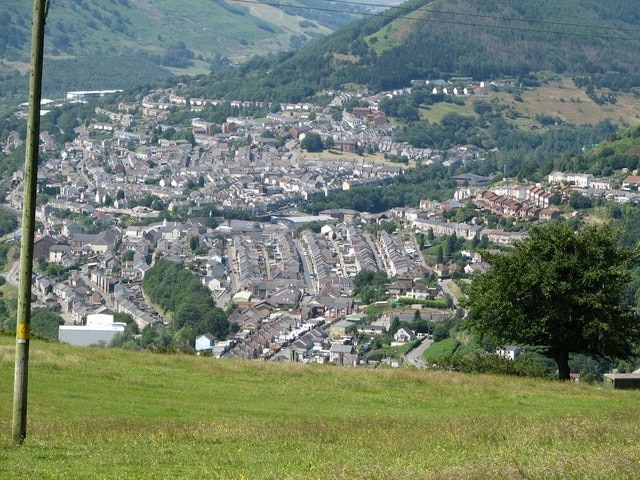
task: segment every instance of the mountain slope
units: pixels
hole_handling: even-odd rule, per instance
[[[232,62],[241,62],[257,54],[263,55],[298,47],[311,40],[327,35],[354,18],[350,11],[363,10],[357,5],[328,12],[313,7],[321,2],[325,7],[334,4],[315,0],[295,0],[285,7],[253,1],[200,0],[164,1],[138,0],[61,0],[52,3],[48,15],[45,34],[45,54],[50,67],[45,73],[43,89],[48,94],[57,94],[66,89],[122,88],[132,85],[130,76],[121,74],[124,69],[118,60],[135,58],[143,77],[154,82],[170,73],[205,72]],[[0,97],[14,93],[26,86],[26,80],[17,76],[27,70],[30,53],[32,2],[1,2],[0,7]],[[77,76],[76,82],[65,83],[61,89],[55,61],[73,61],[64,67],[82,71],[106,65],[102,72],[93,76]],[[119,75],[109,75],[114,69]]]
[[[355,83],[377,90],[407,86],[412,79],[466,76],[482,79],[521,75],[544,70],[568,74],[596,74],[612,71],[626,74],[638,72],[640,61],[640,12],[630,12],[626,0],[610,0],[605,7],[598,0],[567,0],[563,2],[514,0],[509,2],[469,0],[453,0],[441,1],[413,0],[373,17],[355,21],[324,39],[281,58],[275,63],[257,62],[241,71],[240,76],[252,78],[241,87],[249,99],[279,98],[292,100],[325,89],[341,88],[345,83]],[[222,97],[238,87],[237,71],[213,76],[203,90],[211,96]]]
[[[125,48],[150,54],[161,54],[174,44],[183,43],[197,55],[202,55],[205,60],[217,53],[238,61],[255,53],[262,53],[289,48],[290,35],[303,35],[307,39],[326,34],[348,22],[352,17],[346,14],[337,16],[329,23],[309,9],[304,16],[297,12],[288,13],[282,9],[258,3],[244,3],[221,0],[204,1],[186,0],[179,2],[139,0],[96,1],[79,0],[53,2],[47,20],[45,54],[50,57],[79,56],[98,53],[112,55]],[[8,3],[0,7],[0,23],[3,41],[0,45],[0,57],[7,59],[26,59],[30,42],[30,2]],[[301,26],[302,20],[311,18]]]

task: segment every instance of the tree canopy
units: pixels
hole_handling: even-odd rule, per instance
[[[534,227],[527,238],[506,254],[487,255],[492,268],[488,272],[475,276],[467,291],[466,307],[470,310],[464,326],[496,344],[515,344],[542,348],[542,353],[557,362],[559,378],[565,380],[570,377],[569,360],[570,354],[589,354],[595,357],[624,359],[632,355],[634,346],[640,339],[640,326],[636,310],[624,301],[625,288],[630,279],[630,266],[636,258],[636,250],[620,246],[618,232],[609,226],[589,226],[575,233],[567,224],[554,223]]]
[[[57,313],[47,308],[34,308],[31,312],[31,327],[33,331],[47,338],[57,340],[58,336],[59,326],[64,324],[63,318]]]
[[[18,219],[15,215],[11,213],[6,211],[0,210],[0,236],[7,234],[16,229],[19,225]]]
[[[353,281],[354,285],[354,296],[358,297],[363,303],[368,304],[375,302],[375,301],[387,298],[385,291],[385,286],[388,280],[389,280],[385,272],[369,270],[365,269],[358,272]]]
[[[324,150],[324,145],[321,138],[319,134],[311,132],[305,135],[300,144],[301,147],[309,152],[320,152]]]
[[[188,343],[193,343],[196,336],[205,333],[211,333],[218,338],[223,339],[229,334],[229,323],[223,310],[216,306],[209,290],[199,280],[194,274],[179,264],[160,258],[146,274],[142,284],[143,289],[148,298],[171,316],[170,331],[177,342]]]

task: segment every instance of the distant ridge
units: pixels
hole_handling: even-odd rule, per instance
[[[47,61],[43,86],[45,95],[58,95],[67,90],[128,88],[133,86],[158,84],[171,75],[205,74],[261,57],[232,72],[197,80],[200,90],[209,97],[229,97],[259,100],[298,100],[311,97],[320,90],[343,88],[346,83],[377,90],[406,87],[411,79],[465,76],[481,79],[508,76],[516,78],[541,71],[569,74],[640,73],[640,10],[630,8],[628,0],[566,0],[562,1],[494,0],[412,0],[373,16],[372,12],[394,2],[383,0],[374,3],[332,2],[325,0],[300,0],[281,6],[278,0],[152,2],[148,0],[79,0],[53,2],[47,23],[45,50]],[[31,16],[29,2],[2,2],[0,9],[0,97],[25,101]],[[367,15],[352,15],[367,10]]]
[[[294,49],[329,34],[355,18],[352,12],[367,8],[350,3],[333,12],[326,12],[314,7],[335,3],[319,0],[294,0],[279,8],[278,2],[259,2],[245,3],[223,0],[182,0],[178,2],[158,2],[147,0],[60,0],[51,3],[46,25],[45,50],[48,66],[45,72],[43,89],[47,95],[59,94],[63,90],[119,88],[159,81],[172,73],[202,73],[247,60],[254,55],[270,55],[280,51]],[[0,98],[20,94],[29,85],[24,74],[28,68],[31,39],[31,21],[33,2],[8,2],[0,2]],[[70,79],[64,76],[70,69],[77,74]],[[137,66],[132,68],[132,57]]]
[[[483,79],[509,76],[517,78],[534,72],[547,71],[563,74],[603,74],[609,72],[624,74],[637,74],[640,67],[640,13],[629,9],[629,3],[623,0],[612,0],[605,5],[597,0],[538,1],[514,0],[509,2],[469,0],[435,1],[411,0],[395,8],[351,23],[326,38],[269,62],[262,60],[250,62],[238,72],[229,72],[211,77],[211,84],[201,80],[202,91],[213,97],[223,97],[233,91],[237,98],[299,100],[326,89],[338,89],[349,83],[375,90],[388,90],[409,85],[410,80],[461,76]],[[246,80],[238,87],[237,74]]]

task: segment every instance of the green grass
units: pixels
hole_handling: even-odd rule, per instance
[[[0,330],[3,329],[15,331],[16,325],[17,308],[18,292],[18,288],[8,283],[6,283],[0,287],[0,299],[4,303],[6,310],[6,316],[0,317]]]
[[[640,393],[577,384],[494,376],[470,376],[405,369],[371,369],[213,360],[206,358],[78,348],[36,341],[31,342],[28,430],[25,444],[18,448],[10,442],[14,338],[0,337],[0,478],[24,479],[199,478],[228,479],[485,479],[542,478],[636,479],[640,460]]]
[[[434,362],[439,361],[449,356],[453,355],[460,345],[458,341],[454,338],[451,337],[432,344],[425,352],[425,358],[427,362]]]
[[[495,92],[488,90],[485,97],[463,97],[464,105],[443,102],[432,105],[427,108],[420,108],[420,117],[432,123],[439,123],[446,114],[450,113],[478,117],[473,108],[474,101],[481,100],[491,103],[495,110],[518,112],[519,117],[507,120],[520,129],[530,131],[532,125],[537,125],[543,131],[536,119],[537,115],[550,116],[575,125],[594,124],[606,118],[619,125],[637,125],[640,114],[637,101],[632,93],[616,92],[617,104],[598,105],[586,96],[584,89],[577,88],[570,77],[560,77],[554,76],[547,78],[540,73],[542,83],[540,87],[526,89],[522,92],[523,102],[515,101],[512,94],[505,91]],[[597,92],[601,96],[607,89]]]
[[[369,46],[374,50],[376,54],[380,54],[400,44],[402,40],[400,30],[410,24],[409,20],[405,18],[401,18],[392,21],[381,30],[365,37],[365,40]],[[374,38],[378,39],[372,42],[373,37]]]
[[[462,290],[456,281],[453,281],[448,284],[449,289],[456,298],[456,299],[460,300],[464,298],[465,296]],[[464,284],[467,283],[471,283],[466,279],[461,279],[457,281],[460,282]]]
[[[478,117],[473,111],[473,97],[465,97],[465,105],[459,105],[451,103],[442,102],[431,105],[427,108],[421,108],[420,111],[421,118],[427,120],[431,123],[440,123],[442,119],[446,114],[455,113],[466,116]]]

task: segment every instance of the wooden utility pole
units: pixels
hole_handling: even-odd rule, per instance
[[[14,443],[19,445],[23,443],[26,437],[27,401],[28,367],[29,346],[33,251],[34,234],[39,140],[41,95],[45,22],[50,0],[34,0],[33,14],[29,95],[29,105],[25,159],[24,184],[24,194],[22,210],[22,233],[20,257],[20,270],[17,312],[17,325],[12,434]]]

